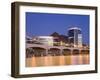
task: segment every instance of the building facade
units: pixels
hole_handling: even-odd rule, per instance
[[[73,46],[74,47],[82,47],[82,34],[81,29],[77,27],[72,27],[74,28],[69,28],[68,31],[68,37],[69,39],[68,40],[69,44]]]
[[[53,37],[51,36],[35,36],[37,37],[33,37],[33,40],[35,44],[39,44],[44,45],[53,46]]]

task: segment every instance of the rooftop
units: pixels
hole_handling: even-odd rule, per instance
[[[72,27],[67,30],[74,30],[72,29],[76,30],[74,29],[81,30],[80,28],[76,27]]]

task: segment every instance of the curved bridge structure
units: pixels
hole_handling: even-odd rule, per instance
[[[65,55],[69,55],[74,54],[72,55],[85,54],[89,54],[89,49],[83,48],[71,47],[57,46],[49,46],[45,45],[33,44],[26,44],[26,51],[27,57],[34,56],[45,56],[49,55],[54,56]]]

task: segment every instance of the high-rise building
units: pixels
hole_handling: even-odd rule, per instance
[[[69,39],[69,44],[73,45],[73,47],[82,47],[82,33],[80,28],[76,27],[71,27],[73,28],[69,28],[68,31],[68,39],[69,37],[68,41]]]

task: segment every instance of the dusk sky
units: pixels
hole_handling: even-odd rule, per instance
[[[40,13],[26,12],[26,35],[29,36],[47,36],[53,33],[54,32],[56,32],[63,35],[67,35],[67,32],[68,28],[73,27],[77,27],[81,28],[82,31],[83,43],[85,43],[89,44],[89,25],[90,27],[89,22],[89,15],[82,15],[66,14],[58,14]]]

